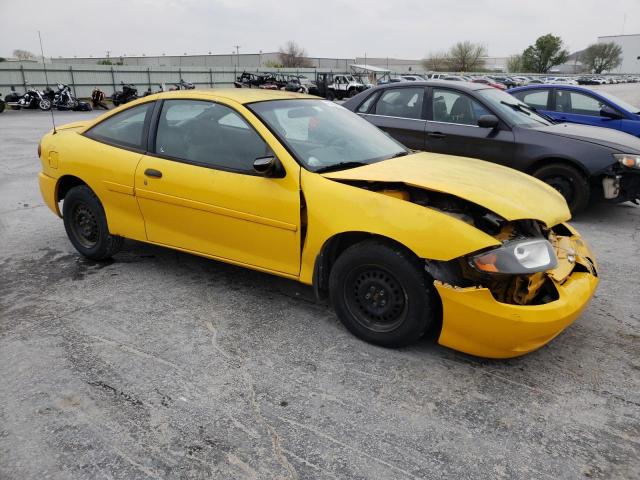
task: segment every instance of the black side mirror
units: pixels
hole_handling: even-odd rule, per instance
[[[493,129],[497,128],[499,124],[499,120],[496,116],[492,115],[483,115],[478,118],[477,125],[481,128],[489,128]]]
[[[620,113],[608,105],[604,105],[600,111],[600,116],[608,118],[613,120],[620,119],[624,118]]]
[[[280,176],[279,173],[280,168],[277,159],[274,154],[269,156],[259,157],[254,160],[253,165],[254,170],[259,174],[268,177],[273,177]]]

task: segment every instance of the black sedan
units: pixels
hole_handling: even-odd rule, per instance
[[[359,114],[410,148],[420,150],[478,158],[501,164],[529,173],[555,187],[565,198],[572,211],[577,212],[586,207],[592,194],[615,202],[640,201],[640,139],[627,134],[603,128],[570,124],[557,124],[507,93],[481,84],[462,82],[427,81],[384,85],[360,93],[343,104],[346,108]]]

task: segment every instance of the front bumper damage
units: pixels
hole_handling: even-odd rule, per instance
[[[434,283],[442,302],[443,312],[442,327],[438,342],[442,345],[477,356],[492,358],[510,358],[526,354],[543,346],[559,334],[579,317],[594,293],[599,282],[597,268],[590,249],[575,230],[564,224],[568,235],[554,237],[552,242],[555,248],[559,263],[555,269],[544,274],[548,282],[556,292],[551,301],[520,305],[498,301],[490,289],[483,286],[473,286],[459,287],[436,279]]]

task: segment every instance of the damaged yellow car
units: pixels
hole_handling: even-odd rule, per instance
[[[38,178],[45,203],[62,218],[70,241],[83,256],[101,261],[115,254],[125,238],[151,243],[290,278],[312,286],[319,297],[328,297],[340,319],[349,330],[366,341],[390,347],[410,344],[432,329],[441,345],[479,356],[501,358],[519,356],[545,345],[580,315],[598,285],[597,265],[586,243],[566,221],[571,217],[563,197],[544,183],[514,170],[472,159],[410,151],[366,121],[333,102],[298,94],[251,89],[179,91],[148,96],[89,121],[65,125],[44,136],[38,149],[43,168]]]

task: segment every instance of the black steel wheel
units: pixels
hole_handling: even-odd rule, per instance
[[[72,188],[66,195],[63,204],[63,219],[67,235],[73,245],[83,256],[95,260],[104,260],[109,258],[121,248],[123,241],[122,237],[113,235],[109,232],[105,213],[101,203],[93,191],[86,184]]]
[[[582,173],[570,165],[559,163],[552,163],[537,170],[534,174],[535,177],[550,185],[560,193],[565,199],[572,213],[577,213],[583,210],[588,204],[590,197],[590,186],[588,181]]]
[[[407,311],[406,292],[396,278],[387,270],[377,265],[361,265],[353,268],[348,274],[343,286],[344,301],[354,319],[366,328],[376,332],[388,332],[394,330],[404,321]]]
[[[389,347],[403,346],[417,341],[433,325],[439,325],[440,302],[432,282],[424,270],[424,262],[409,251],[398,245],[378,239],[371,239],[354,245],[346,249],[337,259],[331,269],[329,280],[329,290],[330,298],[337,315],[345,326],[357,336],[369,342]]]

